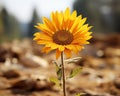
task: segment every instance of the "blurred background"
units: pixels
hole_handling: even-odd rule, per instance
[[[42,22],[42,17],[46,17],[50,18],[50,12],[58,10],[58,11],[65,10],[68,6],[72,11],[77,9],[78,15],[82,14],[84,18],[87,17],[87,24],[94,26],[92,29],[93,33],[93,37],[90,41],[90,44],[85,46],[85,50],[80,51],[80,54],[72,55],[74,57],[82,57],[82,59],[78,60],[72,64],[65,64],[65,68],[66,74],[70,73],[74,68],[83,67],[83,69],[78,76],[67,81],[66,86],[68,96],[75,96],[76,93],[84,93],[86,94],[81,96],[120,96],[120,0],[0,0],[0,96],[61,96],[59,88],[55,87],[55,85],[49,81],[49,77],[56,77],[55,65],[53,64],[53,60],[56,60],[54,51],[47,54],[41,52],[42,46],[37,44],[33,40],[33,34],[38,31],[34,26],[39,22],[43,23]],[[61,64],[60,58],[56,61]]]
[[[56,11],[56,10],[60,11],[61,10],[65,10],[67,6],[68,7],[72,10],[77,10],[78,14],[82,14],[83,16],[88,18],[87,22],[91,25],[92,25],[95,27],[91,30],[95,33],[93,34],[101,33],[106,34],[115,33],[119,33],[120,31],[120,0],[64,0],[66,1],[62,0],[0,0],[0,42],[5,41],[10,41],[14,39],[15,38],[19,39],[27,37],[30,38],[32,38],[34,33],[37,31],[33,26],[39,22],[42,22],[42,17],[45,16],[49,18],[50,16],[51,11]]]

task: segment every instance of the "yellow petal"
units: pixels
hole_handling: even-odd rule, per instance
[[[81,15],[75,19],[74,23],[71,28],[70,31],[74,33],[77,32],[74,30],[78,29],[79,22],[80,24],[81,22],[80,21],[82,17],[81,16]]]
[[[40,40],[36,42],[38,43],[36,44],[49,44],[50,42],[51,41]]]
[[[47,53],[51,51],[51,48],[49,47],[44,47],[42,50],[42,52],[46,52]]]
[[[64,13],[64,19],[65,21],[69,18],[70,14],[70,9],[68,8],[67,7]]]
[[[73,25],[74,24],[74,20],[69,20],[67,28],[69,28],[66,30],[70,30]],[[70,31],[70,32],[71,32],[72,31]]]
[[[71,20],[74,20],[76,18],[77,14],[77,12],[75,11],[73,11],[70,17]]]
[[[79,26],[79,28],[86,22],[87,18],[84,18],[79,21],[80,22],[78,26]]]
[[[44,40],[51,40],[52,42],[52,38],[49,36],[41,32],[42,33],[38,32],[40,33],[35,33],[36,38]]]
[[[76,32],[78,33],[74,34],[74,39],[81,38],[82,37],[81,32]]]
[[[63,45],[59,45],[59,51],[62,51],[60,52],[64,51],[65,47]]]
[[[55,27],[51,21],[45,17],[44,16],[43,20],[47,27],[54,32],[56,31]]]
[[[73,45],[69,44],[71,45],[67,45],[64,47],[71,50],[72,49],[74,45]]]
[[[84,28],[84,32],[88,32],[93,26],[90,26],[85,29]]]
[[[73,50],[75,54],[78,54],[79,52],[80,50],[81,52],[82,46],[76,45],[75,46]]]
[[[51,37],[54,32],[50,30],[46,27],[47,26],[43,24],[39,24],[36,26],[35,27],[43,32],[44,32],[49,35],[50,35]]]
[[[56,52],[56,59],[58,59],[60,57],[61,53],[62,52],[57,49]]]
[[[70,16],[70,9],[68,8],[67,7],[63,15],[63,19],[62,26],[63,30],[67,30],[69,24],[70,18],[69,20]]]
[[[68,57],[66,58],[70,58],[71,56],[71,50],[67,49],[64,50],[66,56]]]
[[[51,13],[51,17],[52,21],[54,24],[56,28],[56,32],[57,31],[60,29],[60,25],[58,19],[58,14],[57,10],[54,14],[54,12]]]
[[[52,50],[56,49],[60,46],[59,45],[52,42],[49,43],[45,46],[50,47],[51,47]]]
[[[88,24],[83,25],[80,29],[80,31],[83,31],[87,29],[88,28]]]
[[[73,48],[73,52],[76,54],[78,54],[79,51],[81,51],[77,49],[75,45]]]
[[[85,44],[86,40],[87,39],[78,38],[74,40],[73,40],[71,44],[78,44],[82,45]]]
[[[93,37],[91,36],[87,36],[86,39],[87,40],[91,39]]]
[[[89,24],[83,25],[85,23],[86,19],[87,18],[82,18],[84,19],[78,20],[80,22],[76,23],[78,25],[74,27],[76,28],[72,29],[72,31],[74,34],[79,31],[80,32],[83,27],[83,26],[87,26],[85,25],[89,26],[87,25]],[[83,29],[88,28],[86,27]]]

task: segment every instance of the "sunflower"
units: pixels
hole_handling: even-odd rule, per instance
[[[68,58],[71,57],[71,53],[73,52],[77,54],[81,49],[83,49],[85,44],[89,44],[88,40],[92,37],[91,34],[93,32],[89,32],[92,26],[90,26],[87,24],[85,24],[86,18],[82,18],[82,16],[81,15],[77,16],[77,12],[75,11],[74,10],[71,14],[69,8],[65,8],[67,9],[63,12],[64,11],[57,12],[59,11],[53,12],[51,14],[51,18],[49,19],[45,17],[43,17],[43,24],[39,23],[35,26],[36,28],[40,30],[40,32],[35,33],[34,36],[35,36],[34,39],[39,44],[43,44],[44,46],[42,50],[42,51],[47,53],[53,50],[56,50],[56,58],[59,58],[60,54],[61,56],[61,51],[62,53],[63,51]]]

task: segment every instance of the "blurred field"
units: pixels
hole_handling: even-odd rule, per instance
[[[40,52],[42,46],[36,45],[36,43],[29,39],[24,39],[20,41],[18,40],[14,40],[11,42],[3,42],[0,46],[0,96],[61,96],[59,88],[49,81],[49,77],[54,76],[56,76],[55,67],[53,63],[52,65],[52,61],[55,60],[55,56],[54,52],[52,52],[48,54],[44,54]],[[67,84],[66,88],[67,90],[68,96],[75,96],[75,93],[81,93],[79,92],[86,93],[82,96],[120,96],[120,43],[120,35],[118,34],[119,35],[101,36],[103,38],[96,37],[96,36],[91,40],[91,44],[85,48],[85,49],[78,55],[82,57],[82,59],[74,64],[67,65],[67,63],[65,66],[66,74],[73,68],[75,67],[82,66],[83,68],[82,72],[74,78],[72,79],[67,80],[66,84]]]

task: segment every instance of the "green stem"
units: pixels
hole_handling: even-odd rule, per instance
[[[61,63],[62,71],[62,77],[63,85],[62,83],[63,87],[63,93],[64,95],[62,96],[66,96],[66,92],[65,81],[65,76],[64,67],[64,63],[63,52],[61,54],[61,61],[62,65]]]

